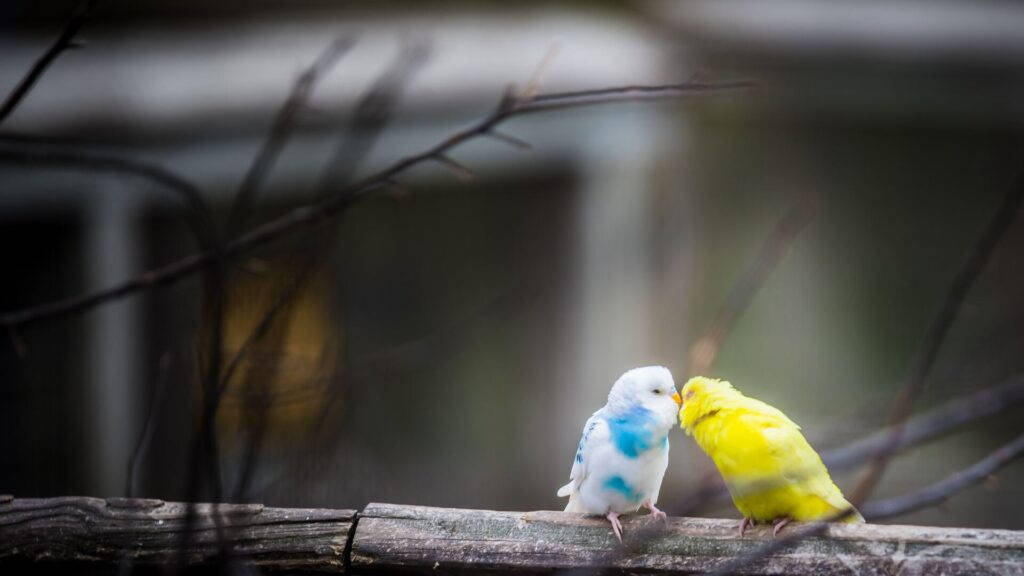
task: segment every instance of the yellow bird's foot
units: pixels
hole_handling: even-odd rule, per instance
[[[774,521],[772,527],[772,531],[773,537],[777,536],[781,529],[789,523],[792,519],[788,518],[779,518]]]
[[[754,524],[754,522],[751,518],[745,517],[741,521],[739,525],[739,536],[741,539],[744,535],[746,528]]]
[[[606,517],[612,525],[613,531],[620,543],[623,543],[621,532],[622,528],[619,519],[619,514],[614,512],[609,512]]]
[[[668,524],[668,518],[666,513],[659,509],[653,504],[649,501],[645,501],[643,504],[644,507],[649,510],[652,516],[656,519],[661,519],[664,523],[667,528]]]

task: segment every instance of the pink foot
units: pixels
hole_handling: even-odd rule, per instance
[[[773,537],[777,536],[781,529],[788,524],[792,520],[789,518],[779,518],[774,521],[772,531]]]
[[[739,537],[742,538],[744,534],[747,527],[753,525],[754,523],[750,518],[744,517],[741,521],[739,525]]]
[[[668,518],[666,513],[659,509],[652,503],[648,500],[643,502],[643,506],[650,511],[652,516],[656,519],[661,519],[668,527]]]
[[[609,512],[606,517],[612,525],[613,531],[618,540],[622,543],[623,542],[621,532],[622,528],[619,519],[619,514],[614,512]]]

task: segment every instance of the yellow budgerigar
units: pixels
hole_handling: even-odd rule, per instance
[[[780,411],[764,402],[744,396],[728,382],[704,377],[696,377],[688,381],[682,389],[682,404],[679,414],[681,425],[715,463],[727,486],[737,508],[744,516],[739,528],[741,537],[750,523],[772,522],[774,535],[789,521],[809,521],[822,519],[847,510],[851,507],[831,478],[821,459],[800,432],[800,428]],[[846,522],[864,522],[863,518],[855,511],[846,517]]]

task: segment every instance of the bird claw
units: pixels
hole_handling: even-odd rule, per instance
[[[622,528],[619,519],[619,514],[613,512],[609,512],[606,517],[609,521],[611,523],[614,534],[621,544],[623,543],[621,532]]]
[[[772,534],[774,538],[781,530],[781,529],[788,524],[792,520],[789,518],[778,518],[773,522],[772,529]]]
[[[668,517],[666,513],[659,509],[653,504],[646,500],[643,505],[650,511],[651,514],[656,520],[661,519],[667,528],[669,524],[668,521]]]
[[[741,521],[739,525],[739,536],[741,539],[744,535],[745,531],[748,526],[753,525],[753,521],[748,517],[744,517]]]

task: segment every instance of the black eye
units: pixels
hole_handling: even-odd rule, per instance
[[[654,394],[661,394],[662,392],[662,390],[660,389],[655,389],[653,390]]]

